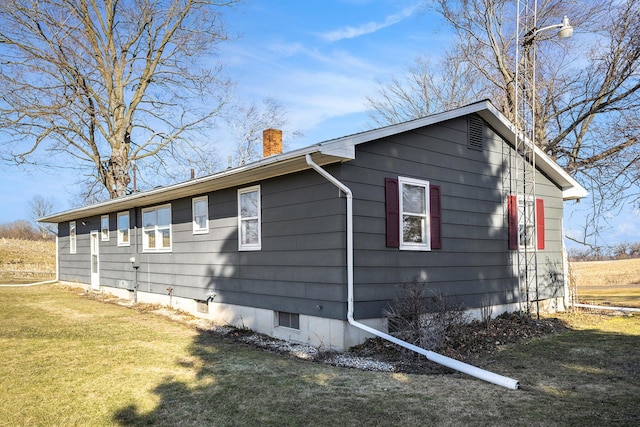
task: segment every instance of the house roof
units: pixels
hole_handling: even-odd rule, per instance
[[[270,178],[293,173],[310,168],[305,159],[306,154],[311,155],[314,162],[320,165],[349,161],[355,158],[355,146],[364,143],[475,113],[481,117],[512,145],[515,145],[515,126],[489,102],[485,100],[445,112],[418,119],[318,143],[311,146],[265,158],[258,161],[203,177],[168,186],[113,199],[100,203],[54,214],[38,219],[42,222],[58,223],[91,216],[156,204],[179,198],[192,196],[208,192],[247,184]],[[535,166],[548,176],[562,190],[563,200],[579,199],[587,196],[589,192],[539,148],[534,147]]]

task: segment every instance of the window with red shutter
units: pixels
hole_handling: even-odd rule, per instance
[[[545,248],[545,227],[544,204],[544,199],[536,199],[536,225],[537,245],[537,249],[541,250]]]
[[[426,181],[401,177],[397,178],[385,178],[386,241],[386,246],[408,250],[426,250],[442,248],[441,221],[440,186],[432,186]],[[400,212],[403,205],[405,212]]]
[[[386,178],[385,183],[386,220],[386,246],[388,247],[399,248],[400,244],[400,232],[399,228],[400,224],[399,213],[399,203],[398,180],[393,178]]]
[[[430,194],[430,213],[431,249],[442,249],[441,223],[440,187],[438,186],[431,185],[429,190]]]
[[[507,197],[508,217],[508,246],[510,250],[517,250],[519,242],[518,231],[518,209],[517,196],[511,195]]]
[[[526,245],[533,247],[534,243],[534,234],[536,248],[541,250],[545,248],[545,230],[544,199],[530,199],[526,203],[524,199],[511,195],[507,197],[508,233],[508,246],[510,250],[515,250]],[[525,225],[525,219],[519,217],[519,212],[523,214],[526,208],[526,216],[529,219]],[[533,221],[534,208],[535,210],[535,224]]]

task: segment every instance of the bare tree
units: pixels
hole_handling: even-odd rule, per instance
[[[536,34],[536,102],[533,108],[536,116],[535,142],[569,172],[589,187],[597,211],[614,209],[631,200],[638,202],[640,178],[640,90],[640,0],[592,0],[586,1],[538,0],[537,28],[559,23],[565,14],[577,30],[570,42],[558,41],[553,31]],[[471,77],[477,94],[490,99],[512,120],[515,115],[515,97],[516,45],[521,42],[516,35],[516,0],[469,0],[461,1],[435,0],[436,8],[457,34],[457,44],[452,51],[463,69],[473,70]],[[387,101],[387,110],[410,109],[397,105],[406,102],[400,96]],[[458,90],[451,106],[466,103],[468,93]],[[446,69],[439,69],[437,75],[451,75]],[[426,78],[418,73],[412,78],[417,81]],[[429,103],[435,98],[431,90]],[[417,95],[411,102],[421,99]]]
[[[44,224],[37,221],[38,219],[53,213],[54,206],[53,202],[38,194],[29,201],[29,205],[31,212],[32,219],[39,229],[42,239],[46,239],[51,234],[56,234],[56,225],[52,224]]]
[[[282,130],[286,127],[288,123],[286,109],[273,98],[265,98],[260,105],[254,103],[248,104],[237,103],[234,107],[230,109],[230,113],[227,117],[227,123],[230,128],[235,141],[235,152],[232,159],[233,164],[237,166],[242,165],[257,160],[262,157],[262,131],[269,128],[276,128]],[[297,138],[302,134],[298,131],[291,131],[288,136],[290,140]]]
[[[481,77],[476,70],[456,56],[455,52],[449,52],[435,67],[428,58],[418,57],[402,78],[392,77],[390,82],[386,83],[380,81],[376,96],[367,96],[367,101],[372,109],[369,115],[375,124],[381,126],[402,122],[421,117],[441,111],[452,109],[469,103],[483,96],[484,87],[478,84],[482,82]]]
[[[169,154],[177,158],[188,156],[197,146],[190,139],[196,131],[209,126],[226,101],[228,82],[221,78],[221,67],[214,62],[215,46],[228,39],[221,18],[221,10],[238,2],[234,0],[5,0],[0,3],[0,81],[0,128],[8,135],[6,160],[44,164],[50,161],[64,162],[86,171],[107,190],[111,198],[126,195],[131,179],[132,160],[151,167],[162,165]]]
[[[0,238],[14,239],[25,240],[36,240],[40,237],[38,231],[33,228],[31,224],[27,221],[23,220],[17,220],[10,223],[0,225]]]

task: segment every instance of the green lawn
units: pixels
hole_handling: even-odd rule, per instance
[[[0,288],[0,391],[0,426],[208,425],[223,426],[240,425],[306,426],[311,425],[369,426],[412,425],[533,425],[628,426],[640,424],[638,349],[640,345],[640,317],[572,316],[565,319],[576,330],[493,353],[477,362],[481,367],[521,380],[521,390],[512,391],[459,374],[427,376],[359,371],[327,366],[260,351],[159,316],[83,297],[80,290],[51,286],[21,288]]]

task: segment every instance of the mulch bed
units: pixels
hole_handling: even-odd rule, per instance
[[[459,327],[455,336],[447,338],[444,347],[432,351],[473,365],[480,358],[499,351],[507,345],[524,343],[533,339],[558,333],[570,329],[559,319],[551,318],[539,319],[512,313],[506,313],[486,323],[475,321]],[[395,364],[398,371],[407,373],[430,374],[439,374],[452,371],[447,368],[434,363],[425,362],[425,357],[412,352],[380,338],[368,339],[365,343],[350,349],[351,353],[357,356],[373,358]]]

